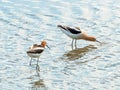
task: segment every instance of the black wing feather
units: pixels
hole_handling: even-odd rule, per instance
[[[73,34],[77,34],[82,33],[80,29],[76,28],[76,29],[66,26],[59,25],[57,26],[63,29],[72,33]],[[79,30],[76,30],[77,29]]]
[[[35,49],[37,50],[30,50],[26,52],[28,53],[42,53],[44,51],[40,49]]]
[[[79,31],[75,29],[70,27],[66,27],[67,31],[68,30],[73,34],[77,34],[81,33],[80,29]]]

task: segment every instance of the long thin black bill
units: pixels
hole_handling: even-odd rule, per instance
[[[96,40],[96,42],[102,43],[100,41]]]
[[[50,49],[50,48],[47,44],[46,46]]]

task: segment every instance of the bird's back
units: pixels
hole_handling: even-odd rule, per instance
[[[28,53],[35,53],[33,54],[38,53],[42,53],[44,51],[44,47],[42,47],[42,46],[38,44],[33,44],[35,45],[31,46],[27,52]]]
[[[72,27],[69,27],[67,26],[63,28],[62,31],[64,33],[71,38],[75,39],[79,39],[82,38],[82,31],[76,28]]]
[[[81,30],[77,30],[79,29],[72,27],[74,28],[70,27],[67,26],[66,29],[67,30],[71,33],[74,34],[80,34],[81,32]]]

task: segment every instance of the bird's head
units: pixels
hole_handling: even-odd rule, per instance
[[[45,40],[41,42],[41,46],[45,48],[46,45],[50,50],[50,47],[48,46],[46,41]]]
[[[84,33],[83,35],[83,39],[86,40],[96,42],[102,43],[95,38],[97,37],[92,36],[88,36],[88,35]]]
[[[91,41],[96,42],[102,43],[95,38],[97,37],[92,36],[88,39]]]
[[[91,36],[87,39],[90,41],[94,41],[95,42],[96,41],[96,37],[92,36]]]
[[[47,42],[46,41],[42,41],[41,44],[41,46],[45,47],[47,44]]]

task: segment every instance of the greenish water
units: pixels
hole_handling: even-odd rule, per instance
[[[108,0],[104,1],[100,0],[0,0],[0,31],[1,29],[0,36],[0,90],[120,90],[120,5],[120,0]],[[98,40],[102,42],[102,44],[80,40],[77,43],[77,49],[72,50],[71,45],[71,39],[61,32],[57,27],[58,24],[77,26],[84,30],[91,35],[96,36]],[[50,50],[46,48],[44,52],[41,55],[39,65],[40,71],[36,70],[36,60],[33,60],[32,63],[34,65],[29,66],[30,59],[26,53],[27,49],[34,43],[39,43],[43,40],[46,40],[51,48]]]

